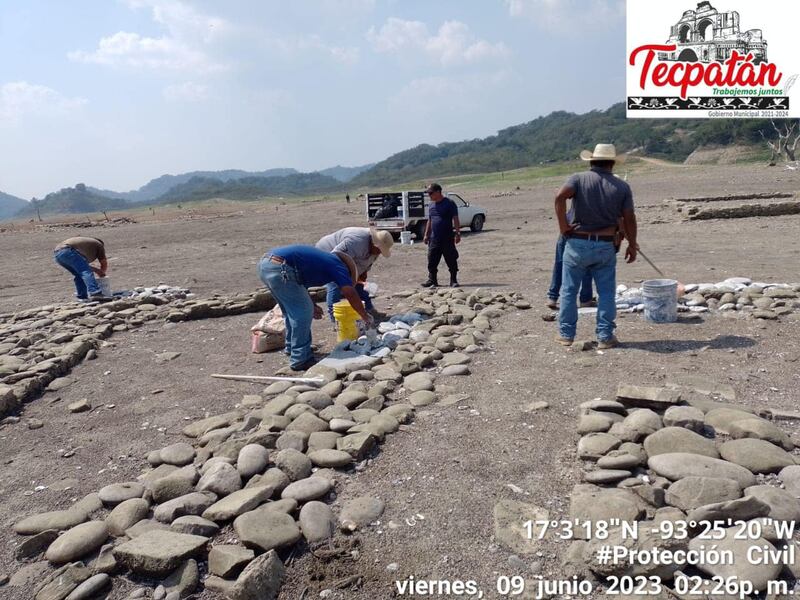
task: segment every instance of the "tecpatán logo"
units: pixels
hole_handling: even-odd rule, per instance
[[[756,11],[752,2],[730,0],[727,5],[739,4],[748,17],[757,18],[764,28],[744,28],[740,10],[718,10],[708,1],[699,2],[694,9],[686,10],[685,0],[658,2],[651,0],[627,0],[628,63],[627,68],[627,115],[634,118],[712,118],[717,117],[784,118],[797,116],[800,100],[792,103],[791,91],[797,78],[798,53],[790,46],[794,37],[792,27],[786,27],[798,14],[798,0],[761,0]],[[770,31],[771,50],[764,31]]]

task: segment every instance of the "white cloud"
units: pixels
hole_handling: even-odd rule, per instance
[[[68,115],[86,104],[86,99],[66,97],[55,90],[46,86],[34,84],[24,81],[4,83],[0,88],[0,121],[15,123],[27,116],[39,116],[48,117]]]
[[[121,31],[101,38],[96,49],[92,51],[79,50],[68,53],[69,60],[115,67],[126,67],[157,70],[177,70],[205,73],[224,69],[225,65],[212,58],[212,44],[232,32],[232,27],[225,19],[200,13],[186,3],[175,0],[125,0],[131,9],[149,8],[154,22],[165,28],[168,34],[158,37],[147,37],[134,32]]]
[[[208,86],[204,84],[200,84],[193,82],[183,82],[185,83],[173,84],[164,88],[163,93],[166,100],[173,102],[196,102],[204,100],[208,97]]]
[[[414,79],[402,87],[389,101],[389,109],[396,114],[405,116],[410,114],[436,116],[443,119],[450,118],[456,114],[466,116],[482,112],[487,97],[497,94],[505,95],[507,88],[513,77],[513,71],[502,68],[495,71],[474,73],[456,76],[436,75]],[[420,93],[425,93],[425,102],[419,102]],[[445,89],[447,93],[429,93]]]
[[[463,21],[445,21],[433,35],[424,22],[405,20],[393,17],[388,19],[380,29],[371,28],[366,35],[375,52],[392,53],[403,55],[413,51],[422,52],[443,66],[474,63],[486,60],[505,58],[511,52],[503,42],[493,43],[477,38]]]
[[[216,16],[200,13],[191,6],[178,0],[127,0],[127,4],[132,8],[150,8],[153,20],[166,28],[173,37],[180,39],[192,39],[206,43],[210,42],[232,32],[234,28],[229,22],[222,18]]]
[[[128,67],[160,70],[205,71],[214,70],[219,67],[210,62],[205,54],[167,36],[158,38],[144,37],[136,33],[122,31],[101,39],[96,50],[91,52],[79,51],[69,52],[68,57],[74,61],[116,67]]]
[[[276,52],[287,58],[294,58],[306,54],[320,54],[342,64],[351,65],[357,63],[360,58],[360,50],[356,47],[336,46],[328,43],[316,34],[302,34],[286,36],[277,36],[260,30],[252,35],[258,35],[259,42],[272,52]]]
[[[625,0],[504,0],[512,17],[528,18],[542,28],[555,28],[562,31],[573,30],[577,27],[582,29],[588,26],[598,26],[623,18],[625,14]]]
[[[360,57],[360,52],[358,48],[352,47],[329,47],[328,50],[332,58],[338,62],[349,65],[357,63]]]

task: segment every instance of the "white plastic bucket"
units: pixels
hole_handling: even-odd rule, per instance
[[[677,288],[678,282],[670,279],[656,279],[644,281],[642,285],[644,305],[644,315],[646,320],[655,323],[668,323],[677,321]]]
[[[112,296],[113,294],[112,289],[111,282],[109,277],[95,277],[101,292],[105,296]]]
[[[401,244],[408,245],[410,245],[412,240],[412,233],[409,231],[402,231],[400,234],[401,240]]]

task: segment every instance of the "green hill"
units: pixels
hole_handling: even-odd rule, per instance
[[[83,184],[79,183],[74,188],[64,188],[57,192],[49,194],[40,200],[34,200],[16,214],[20,217],[35,216],[38,210],[41,215],[50,214],[83,213],[100,212],[110,210],[117,210],[131,207],[129,203],[121,199],[114,199],[102,196],[90,190]]]
[[[28,202],[25,200],[12,195],[0,192],[0,220],[9,218],[13,216],[23,209],[28,206]]]
[[[137,202],[144,203],[153,201],[167,193],[174,187],[188,182],[196,177],[216,179],[224,182],[226,181],[252,177],[271,177],[291,175],[297,173],[296,169],[286,168],[276,168],[258,172],[251,172],[233,169],[216,171],[196,171],[173,175],[163,175],[150,181],[138,189],[127,192],[119,192],[94,188],[88,188],[93,192],[102,196],[127,200],[131,202]]]
[[[329,168],[318,171],[321,174],[330,176],[343,183],[348,182],[363,172],[373,167],[374,163],[355,167],[346,167],[338,165],[334,167]]]
[[[527,123],[507,128],[490,137],[434,146],[425,144],[393,155],[352,179],[351,186],[369,187],[451,175],[509,170],[538,164],[574,160],[582,149],[590,149],[598,142],[616,143],[618,151],[627,152],[638,148],[645,155],[681,162],[698,147],[709,145],[764,144],[759,129],[768,135],[774,132],[767,120],[646,120],[625,118],[625,104],[619,103],[604,111],[594,111],[580,115],[563,111],[555,112]]]
[[[207,177],[194,177],[185,183],[173,187],[154,202],[159,204],[198,201],[213,198],[223,198],[233,200],[254,200],[268,196],[297,196],[336,190],[340,189],[341,183],[332,177],[315,173],[297,173],[283,176],[263,177],[247,177],[225,181]]]

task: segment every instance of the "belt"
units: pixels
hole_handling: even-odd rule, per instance
[[[574,238],[585,239],[589,241],[615,242],[615,235],[599,235],[587,233],[575,232],[569,232],[563,235],[568,238]]]

